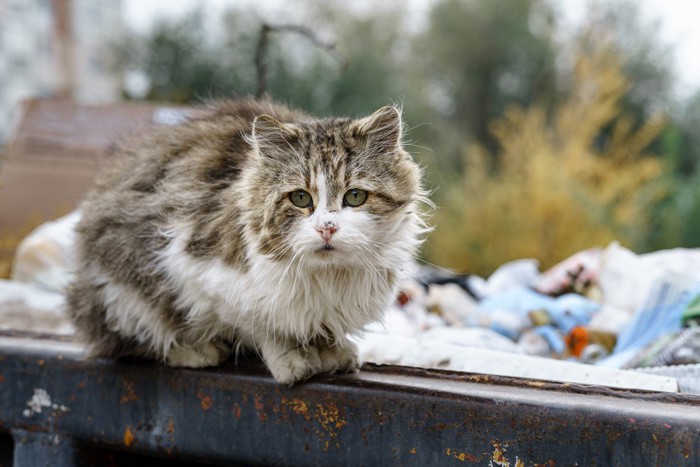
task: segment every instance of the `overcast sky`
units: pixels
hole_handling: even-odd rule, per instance
[[[650,18],[657,18],[661,19],[660,36],[663,41],[673,46],[675,69],[678,79],[676,94],[680,97],[684,97],[700,89],[700,0],[639,0],[643,6],[642,11]],[[220,11],[231,5],[245,3],[255,5],[257,9],[267,10],[272,19],[280,13],[279,9],[290,3],[277,0],[170,0],[164,1],[124,0],[126,23],[137,30],[147,30],[154,20],[163,16],[174,17],[189,11],[198,4],[206,5],[207,9],[213,13]],[[576,22],[582,18],[585,4],[584,0],[558,0],[557,4],[564,12],[566,20]],[[411,9],[418,11],[425,11],[429,9],[430,0],[410,0]]]

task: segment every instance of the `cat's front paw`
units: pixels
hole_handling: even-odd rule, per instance
[[[266,362],[273,376],[279,383],[292,385],[297,382],[306,380],[315,374],[321,371],[321,361],[317,349],[313,347],[305,348],[295,348],[290,350],[271,361]]]
[[[347,373],[359,371],[359,364],[356,346],[351,343],[347,342],[343,345],[333,345],[320,348],[319,353],[321,360],[321,372],[342,372]]]
[[[222,342],[210,342],[195,346],[189,346],[175,347],[171,349],[166,358],[167,366],[196,368],[216,366],[224,362],[231,355],[231,348],[226,344]]]

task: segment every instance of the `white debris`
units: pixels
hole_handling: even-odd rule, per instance
[[[655,391],[678,392],[678,384],[674,378],[644,374],[628,370],[620,370],[576,363],[478,348],[470,348],[452,344],[384,334],[368,336],[357,344],[363,360],[380,364],[395,364],[423,368],[441,369],[473,373],[569,383],[590,384],[621,388],[630,388]]]
[[[80,211],[74,211],[69,214],[54,221],[47,222],[41,225],[23,239],[16,249],[11,277],[13,280],[32,284],[53,292],[62,293],[71,280],[76,263],[75,252],[75,227],[80,219]]]
[[[0,330],[15,330],[39,332],[67,335],[74,333],[74,328],[65,313],[65,298],[62,294],[45,290],[31,284],[0,279]]]
[[[490,275],[486,282],[485,296],[498,294],[513,288],[522,287],[530,287],[534,286],[539,276],[539,262],[534,259],[520,259],[503,264]]]
[[[647,294],[652,288],[654,283],[669,273],[681,275],[700,282],[700,249],[687,249],[679,248],[638,255],[614,242],[602,252],[600,272],[598,274],[598,283],[603,295],[604,305],[627,311],[630,316],[644,304]]]
[[[427,307],[434,313],[440,315],[448,324],[457,325],[470,324],[476,322],[478,318],[478,303],[462,289],[459,285],[452,283],[441,285],[434,284],[430,287],[426,301]]]

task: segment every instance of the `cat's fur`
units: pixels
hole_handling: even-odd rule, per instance
[[[217,365],[228,357],[232,349],[249,348],[258,351],[278,382],[292,383],[324,371],[353,371],[357,366],[356,348],[346,337],[378,319],[394,295],[397,280],[413,257],[425,229],[417,205],[423,196],[419,168],[402,148],[400,111],[392,106],[383,108],[361,120],[339,118],[316,120],[280,105],[249,100],[220,103],[204,116],[174,127],[158,127],[117,151],[118,162],[100,181],[82,205],[82,219],[78,227],[80,264],[77,277],[69,292],[69,312],[94,356],[133,355],[161,359],[169,365],[195,367]],[[343,195],[353,187],[368,191],[367,201],[359,207],[343,206]],[[299,208],[292,203],[288,194],[302,188],[313,196],[313,207]]]

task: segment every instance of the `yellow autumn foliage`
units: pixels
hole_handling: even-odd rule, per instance
[[[491,126],[501,148],[497,155],[498,169],[493,171],[488,162],[494,157],[478,146],[465,150],[465,173],[460,182],[447,189],[438,204],[440,208],[433,219],[436,228],[425,247],[425,256],[430,262],[460,270],[486,275],[506,261],[521,258],[537,258],[545,268],[577,251],[593,246],[605,246],[614,239],[634,248],[650,226],[650,208],[664,196],[659,182],[665,169],[659,158],[645,152],[650,143],[658,136],[665,123],[662,118],[654,118],[634,127],[632,120],[621,114],[620,100],[629,86],[615,55],[606,49],[587,54],[580,53],[573,68],[571,93],[548,114],[543,106],[535,105],[527,109],[511,106],[502,117]],[[601,144],[601,134],[608,135]]]

